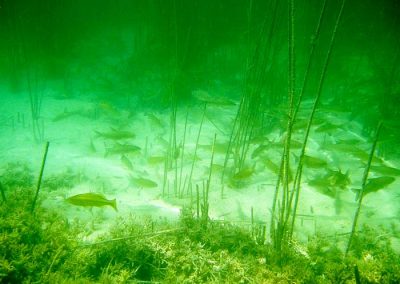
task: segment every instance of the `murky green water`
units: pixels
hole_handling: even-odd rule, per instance
[[[144,1],[4,1],[0,2],[0,201],[0,282],[11,283],[308,283],[399,283],[400,219],[400,166],[399,3],[392,1],[245,1],[154,0]],[[44,159],[45,146],[48,141],[48,152]]]

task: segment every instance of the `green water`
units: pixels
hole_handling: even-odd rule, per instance
[[[400,283],[399,253],[400,249],[400,106],[399,64],[400,60],[399,1],[306,1],[252,0],[246,1],[174,0],[122,1],[49,1],[0,0],[0,283]],[[46,141],[50,147],[44,160]]]

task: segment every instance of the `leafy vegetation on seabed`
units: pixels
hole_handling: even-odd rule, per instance
[[[150,220],[139,223],[133,217],[126,219],[121,218],[109,232],[90,243],[84,241],[85,229],[78,221],[72,222],[52,210],[45,208],[39,204],[34,214],[29,210],[33,199],[33,189],[30,176],[21,171],[12,177],[25,180],[25,185],[12,183],[13,179],[8,176],[3,176],[3,185],[6,201],[2,200],[0,208],[0,283],[293,283],[355,283],[355,269],[359,273],[361,283],[400,283],[400,257],[392,249],[388,239],[367,228],[354,237],[352,248],[348,256],[331,240],[316,236],[310,239],[308,244],[292,243],[284,259],[276,256],[276,252],[269,243],[263,243],[251,230],[231,224],[196,218],[194,212],[189,208],[183,209],[179,223],[156,223]]]

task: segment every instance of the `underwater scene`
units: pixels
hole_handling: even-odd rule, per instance
[[[395,0],[245,0],[118,0],[54,1],[0,0],[0,283],[400,283],[400,2]]]

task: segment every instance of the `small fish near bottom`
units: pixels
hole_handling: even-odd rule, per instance
[[[82,193],[84,194],[79,194],[66,198],[65,201],[69,203],[77,206],[92,207],[96,207],[111,206],[116,212],[117,210],[116,199],[108,200],[104,195],[96,193]]]

